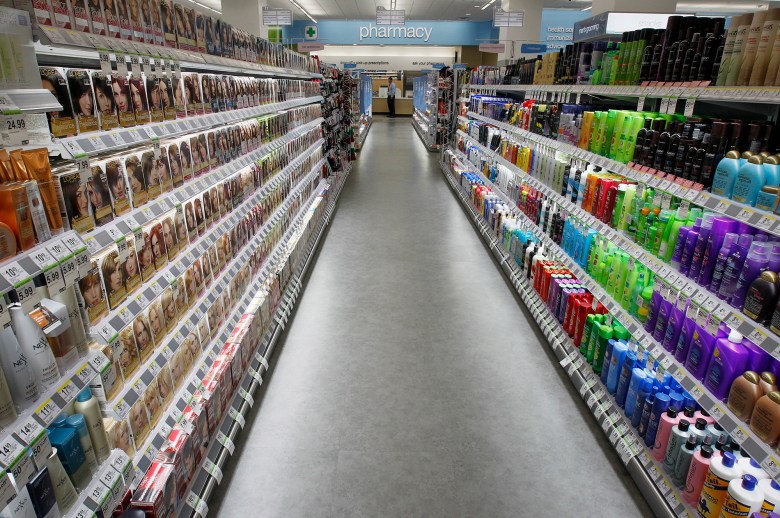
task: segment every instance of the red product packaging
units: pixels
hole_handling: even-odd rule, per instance
[[[184,498],[184,494],[195,471],[196,464],[193,449],[193,441],[190,433],[194,428],[193,424],[185,420],[182,424],[177,424],[170,433],[166,441],[158,452],[155,458],[155,462],[171,464],[174,466],[175,470],[177,485],[177,493],[180,500]]]
[[[140,509],[145,512],[147,518],[166,518],[174,515],[178,500],[177,498],[175,468],[172,464],[153,462],[133,495],[131,506],[136,509]]]
[[[208,430],[215,430],[221,417],[221,407],[219,386],[215,385],[214,386],[215,391],[209,388],[199,389],[194,395],[193,399],[202,409],[202,410],[206,415],[208,426]]]
[[[190,433],[195,465],[197,466],[201,461],[206,452],[209,442],[210,434],[209,429],[207,412],[197,403],[193,402],[193,404],[186,407],[184,413],[184,418],[182,423],[187,422],[192,427]],[[188,427],[184,430],[190,430]]]

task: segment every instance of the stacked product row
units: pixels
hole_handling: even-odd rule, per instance
[[[31,17],[41,26],[50,26],[142,43],[159,45],[266,65],[318,72],[319,66],[317,58],[296,53],[287,49],[283,45],[271,42],[243,31],[220,19],[205,15],[199,10],[184,4],[167,0],[14,0],[15,7],[29,12]]]
[[[71,229],[83,234],[142,208],[148,203],[184,186],[188,186],[209,172],[257,149],[262,145],[318,118],[321,112],[320,107],[313,105],[221,127],[213,130],[162,142],[157,146],[120,152],[90,163],[89,169],[79,168],[72,162],[50,168],[47,149],[0,151],[0,196],[6,196],[7,206],[16,208],[0,214],[0,226],[3,230],[2,258],[31,249],[38,243],[46,243],[52,236]],[[225,203],[231,195],[214,188],[186,204],[178,222],[186,233],[192,233],[197,223],[212,219],[213,208]],[[265,182],[274,171],[286,166],[290,159],[281,147],[270,151],[258,161],[258,182]],[[245,189],[244,184],[232,187],[235,194]]]
[[[653,457],[660,462],[688,504],[696,506],[700,516],[739,516],[740,510],[771,512],[780,501],[780,488],[706,412],[697,408],[693,398],[638,345],[626,328],[610,315],[587,289],[588,283],[581,284],[574,273],[550,255],[535,233],[523,229],[529,221],[526,217],[517,220],[512,208],[505,206],[478,175],[470,172],[455,161],[454,166],[460,174],[460,184],[507,252],[580,351],[582,356],[614,399],[650,450]],[[749,404],[752,412],[751,426],[755,429],[766,429],[777,425],[775,400],[780,399],[774,372],[764,370],[760,376],[752,371],[732,380],[728,400],[730,405]],[[743,337],[722,325],[709,362],[708,376],[714,378],[727,377],[728,356],[743,344]],[[555,216],[521,205],[534,228],[562,242],[569,230],[557,225]],[[768,368],[768,355],[757,368]],[[747,378],[756,380],[752,386],[745,385]],[[724,466],[732,469],[723,475]],[[674,328],[671,324],[663,327],[667,330]]]
[[[40,67],[41,85],[53,94],[63,107],[62,111],[48,113],[49,129],[52,137],[65,137],[92,132],[134,127],[140,125],[239,109],[319,95],[317,83],[285,79],[270,79],[223,75],[184,73],[141,72],[140,68],[129,71],[116,71],[109,74],[99,70],[69,69]]]
[[[507,99],[477,96],[471,99],[471,111],[568,144],[635,167],[643,171],[685,181],[691,186],[710,190],[715,194],[749,205],[771,211],[775,208],[780,178],[777,172],[780,136],[771,122],[713,119],[624,110],[591,110],[581,105],[548,105],[529,100],[519,104]]]
[[[324,78],[322,83],[323,107],[322,115],[325,120],[326,137],[325,152],[331,171],[339,171],[350,161],[355,159],[353,117],[353,113],[358,113],[352,100],[354,81],[349,74],[334,68],[329,67],[322,70]]]
[[[665,29],[644,28],[623,33],[620,43],[604,41],[584,42],[568,45],[561,51],[553,52],[532,59],[522,58],[509,67],[503,81],[508,84],[541,84],[657,85],[734,86],[780,86],[780,39],[777,31],[780,20],[780,9],[770,9],[727,18],[717,18],[686,16],[669,16]],[[477,74],[477,79],[502,80],[493,74]],[[483,82],[479,84],[498,84]]]

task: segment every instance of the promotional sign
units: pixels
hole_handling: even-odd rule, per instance
[[[501,43],[495,44],[480,44],[478,49],[482,52],[491,53],[495,53],[497,54],[505,52],[505,44]]]
[[[373,20],[321,20],[316,25],[316,40],[327,42],[328,46],[335,45],[450,45],[454,46],[467,45],[478,45],[484,41],[497,41],[499,29],[492,27],[492,21],[478,22],[406,20],[406,25],[379,25]],[[296,21],[290,26],[284,27],[284,38],[289,41],[304,41],[308,39],[305,30],[314,26],[310,22]]]
[[[541,20],[540,41],[545,43],[547,48],[546,52],[553,52],[562,49],[568,44],[573,43],[574,25],[575,23],[590,17],[590,11],[584,11],[568,9],[543,9]]]
[[[672,14],[650,13],[628,13],[606,12],[587,19],[576,22],[574,26],[574,42],[598,39],[607,36],[619,36],[623,33],[643,28],[662,29],[666,27],[668,18]]]
[[[324,44],[317,42],[302,42],[297,45],[298,52],[315,52],[319,51],[324,50]]]
[[[547,45],[543,44],[525,44],[521,44],[520,54],[542,54],[547,52]]]

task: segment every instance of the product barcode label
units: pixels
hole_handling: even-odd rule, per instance
[[[218,485],[221,483],[223,477],[223,473],[221,469],[208,458],[203,460],[203,466],[204,470],[216,480]]]

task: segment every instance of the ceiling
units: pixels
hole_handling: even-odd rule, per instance
[[[483,10],[481,9],[489,0],[396,0],[395,8],[405,10],[407,19],[420,20],[492,20],[492,5],[500,5],[500,0]],[[295,0],[316,19],[371,19],[376,17],[376,7],[390,8],[390,0]],[[543,0],[544,7],[571,8],[581,8],[591,5],[590,0]],[[268,0],[268,7],[283,8],[292,8],[294,19],[307,19],[305,15],[288,0]]]

